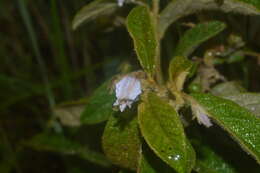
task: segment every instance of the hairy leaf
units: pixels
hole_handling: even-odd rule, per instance
[[[113,163],[118,165],[122,167],[134,170],[137,168],[137,163],[139,158],[141,146],[141,140],[140,140],[138,127],[137,118],[134,113],[122,112],[118,117],[116,116],[111,116],[106,126],[104,131],[102,145],[103,143],[103,149],[106,155]]]
[[[221,1],[215,0],[175,0],[168,4],[168,5],[161,13],[160,17],[160,21],[158,27],[160,37],[162,38],[165,32],[169,26],[180,18],[201,11],[208,11],[217,10],[228,13],[228,12],[237,13],[248,15],[259,15],[260,13],[260,1],[258,0],[219,0]]]
[[[139,6],[139,7],[134,8],[129,14],[127,18],[127,27],[130,34],[134,42],[135,51],[136,51],[139,60],[142,66],[146,72],[152,76],[154,75],[155,69],[155,58],[157,54],[157,45],[158,45],[155,33],[154,25],[151,18],[148,8],[143,6]]]
[[[171,60],[169,68],[169,78],[171,82],[172,85],[175,85],[178,90],[181,90],[184,83],[185,79],[188,74],[189,70],[193,67],[194,64],[189,60],[185,57],[181,56],[176,56]]]
[[[145,101],[139,105],[138,115],[138,119],[140,126],[141,131],[146,141],[151,148],[159,157],[173,168],[179,173],[187,173],[191,171],[194,165],[195,161],[195,154],[193,149],[188,141],[187,141],[181,121],[177,113],[172,106],[170,106],[167,102],[162,100],[157,96],[150,93],[147,97]]]
[[[77,13],[74,18],[72,23],[72,27],[74,30],[84,23],[94,19],[100,16],[113,13],[117,8],[118,7],[116,1],[114,2],[109,2],[106,0],[96,0],[86,5],[82,8]]]
[[[223,98],[225,98],[229,100],[231,100],[236,103],[242,107],[246,108],[259,118],[260,118],[260,94],[258,93],[237,93],[239,94],[227,95],[223,96]]]
[[[115,101],[115,95],[110,92],[109,86],[111,82],[112,81],[107,81],[109,82],[106,82],[96,90],[93,94],[89,99],[87,104],[86,105],[84,110],[81,115],[81,117],[80,119],[82,124],[94,124],[102,122],[106,120],[114,113],[113,108],[113,104]]]
[[[218,96],[233,95],[238,94],[242,92],[244,92],[247,90],[241,86],[238,82],[234,81],[228,81],[230,82],[226,82],[219,84],[212,88],[210,92],[214,95]]]
[[[258,118],[246,109],[241,107],[237,104],[229,100],[218,97],[208,94],[194,94],[192,95],[198,103],[202,107],[208,112],[208,116],[215,120],[220,126],[230,133],[231,136],[241,145],[243,149],[249,153],[260,163],[260,119]]]
[[[175,51],[175,55],[179,56],[183,56],[187,57],[202,43],[219,33],[224,30],[226,26],[224,23],[217,21],[212,21],[210,22],[202,23],[197,25],[193,28],[187,31],[184,35],[179,42],[177,47]]]

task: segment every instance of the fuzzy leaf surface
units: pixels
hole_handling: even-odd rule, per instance
[[[145,101],[139,105],[138,114],[138,119],[140,128],[145,140],[158,157],[159,157],[165,162],[179,173],[187,173],[191,171],[195,163],[195,153],[192,147],[189,142],[186,138],[182,124],[182,123],[177,113],[172,106],[171,106],[165,101],[160,98],[154,94],[150,93],[147,97]]]
[[[84,23],[89,22],[87,21],[93,20],[98,17],[101,16],[108,14],[113,13],[117,8],[118,7],[116,2],[109,2],[106,0],[96,0],[86,5],[79,10],[75,16],[72,23],[72,27],[74,30]]]
[[[123,112],[118,116],[111,116],[108,121],[104,131],[102,143],[103,149],[106,155],[113,163],[122,167],[127,168],[132,170],[136,170],[141,148],[141,142],[139,134],[138,124],[137,121],[137,117],[132,113],[127,112]]]
[[[215,0],[175,0],[171,2],[170,2],[166,8],[162,11],[160,15],[160,19],[158,27],[160,37],[162,38],[165,32],[169,26],[180,18],[189,15],[202,11],[221,11],[227,13],[235,13],[247,15],[259,15],[260,13],[260,1],[258,0],[219,0],[221,1]]]
[[[225,98],[229,100],[231,100],[236,103],[242,107],[246,108],[259,118],[260,118],[260,94],[258,93],[241,93],[237,94],[231,95],[226,95],[222,97]]]
[[[149,11],[147,7],[141,6],[134,8],[129,14],[127,18],[127,27],[130,34],[134,42],[134,47],[140,63],[146,72],[152,76],[154,75],[155,71],[155,58],[157,55],[157,48],[158,44],[156,38],[154,25]]]
[[[185,33],[179,42],[177,47],[175,51],[175,55],[177,55],[187,57],[201,44],[209,39],[213,37],[225,29],[226,25],[224,23],[217,21],[210,21],[212,22],[201,23],[192,28]]]
[[[169,77],[171,81],[177,84],[178,83],[177,78],[177,77],[181,77],[183,76],[179,76],[182,74],[180,73],[184,73],[188,74],[189,71],[193,66],[194,65],[192,61],[189,60],[185,57],[181,56],[177,56],[173,58],[170,63],[169,70]],[[187,75],[184,76],[182,77],[187,77],[185,76]]]
[[[193,98],[208,112],[208,116],[215,120],[215,122],[228,132],[240,145],[244,150],[252,155],[256,159],[259,164],[260,162],[260,119],[258,118],[248,110],[240,106],[234,102],[229,100],[214,96],[210,94],[192,94]]]

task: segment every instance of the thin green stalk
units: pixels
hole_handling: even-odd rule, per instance
[[[58,0],[51,0],[50,2],[51,12],[52,22],[52,26],[53,32],[52,30],[51,37],[52,45],[55,49],[56,51],[54,57],[55,55],[56,64],[58,65],[60,76],[61,74],[61,78],[64,82],[63,88],[63,92],[65,99],[70,99],[72,95],[72,86],[70,82],[67,77],[71,72],[70,65],[67,58],[64,46],[65,46],[64,39],[63,31],[62,30],[60,20],[59,13],[57,5]]]
[[[29,36],[34,54],[37,61],[42,78],[43,82],[44,82],[47,98],[49,102],[50,107],[54,107],[55,103],[54,97],[50,87],[49,79],[47,75],[48,74],[47,71],[45,63],[40,52],[38,43],[36,35],[33,26],[32,28],[32,24],[31,19],[29,14],[24,0],[17,0],[18,5],[18,9],[21,15],[22,19],[24,23]]]

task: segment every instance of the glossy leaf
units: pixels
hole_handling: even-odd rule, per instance
[[[175,51],[175,55],[179,56],[183,56],[188,57],[199,45],[212,37],[216,35],[225,29],[226,25],[224,23],[217,21],[210,21],[212,22],[202,23],[197,25],[193,28],[187,31],[183,36],[179,42],[177,47]]]
[[[258,0],[195,0],[175,0],[168,4],[168,5],[161,13],[158,28],[160,37],[162,37],[169,26],[180,18],[188,15],[196,13],[200,11],[217,11],[215,10],[221,11],[227,13],[229,12],[234,13],[238,13],[248,15],[259,15],[260,13],[260,1]]]
[[[84,110],[81,115],[81,117],[80,119],[82,124],[94,124],[102,122],[106,120],[114,113],[113,108],[113,103],[114,103],[116,99],[114,93],[111,93],[110,89],[109,89],[111,82],[112,81],[107,81],[109,82],[106,82],[96,90],[93,94],[89,99],[87,104],[86,105]]]
[[[61,135],[55,134],[42,133],[33,137],[31,140],[25,142],[24,144],[27,146],[31,147],[36,150],[43,151],[41,150],[46,151],[55,152],[68,155],[76,155],[83,159],[87,160],[93,163],[97,164],[101,166],[107,167],[111,166],[110,162],[105,158],[105,156],[100,153],[93,151],[89,149],[85,146],[83,146],[77,142],[71,140]]]
[[[154,26],[148,8],[143,6],[139,6],[139,7],[134,8],[129,14],[127,18],[127,27],[130,34],[134,42],[135,51],[136,51],[139,60],[142,66],[146,72],[152,76],[153,74],[154,76],[155,68],[155,58],[157,54],[157,46],[158,44],[156,38]]]
[[[260,119],[258,118],[246,109],[241,107],[237,104],[229,100],[218,97],[208,94],[193,94],[194,99],[197,100],[198,104],[202,107],[208,112],[208,116],[215,120],[218,124],[228,132],[229,132],[232,137],[238,142],[245,151],[249,153],[260,163]]]
[[[193,63],[185,57],[180,56],[176,56],[171,60],[169,68],[169,76],[170,80],[174,86],[175,84],[177,89],[178,87],[178,90],[181,90],[182,87],[186,77],[188,74],[189,70],[193,67]]]
[[[259,118],[260,118],[260,93],[237,93],[239,94],[226,95],[222,97],[225,98],[229,100],[231,100],[236,103],[242,107],[246,108]]]
[[[138,119],[140,126],[141,132],[149,146],[156,154],[159,157],[165,162],[173,168],[179,173],[186,173],[191,172],[195,162],[195,154],[193,149],[188,141],[187,141],[181,121],[177,113],[172,106],[170,106],[167,102],[162,100],[157,96],[150,93],[147,97],[145,101],[139,105],[138,115]]]
[[[94,19],[100,16],[113,13],[117,8],[118,7],[116,1],[114,2],[109,2],[106,0],[96,0],[86,5],[82,8],[77,13],[74,18],[72,24],[73,22],[72,26],[74,30],[84,23]]]
[[[103,149],[106,155],[113,163],[118,165],[122,167],[134,170],[137,168],[137,163],[139,158],[141,146],[141,142],[139,134],[137,119],[135,115],[136,114],[134,114],[130,112],[124,112],[119,114],[119,116],[111,116],[106,126],[104,131],[102,145],[103,145]]]
[[[228,81],[230,82],[226,82],[219,84],[212,88],[210,92],[214,95],[218,96],[233,95],[238,94],[242,92],[244,92],[247,90],[241,86],[238,82],[234,81]]]

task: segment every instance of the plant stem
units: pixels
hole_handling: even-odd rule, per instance
[[[153,0],[153,15],[155,30],[157,42],[156,53],[155,59],[156,71],[156,82],[157,80],[158,84],[162,84],[163,82],[163,78],[161,68],[161,63],[160,50],[161,52],[160,47],[160,40],[158,30],[157,31],[158,25],[159,12],[160,4],[160,0]]]

